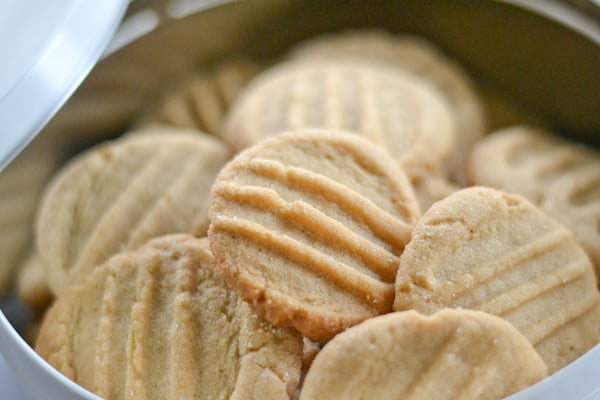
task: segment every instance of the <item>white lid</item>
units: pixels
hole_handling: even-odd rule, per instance
[[[60,108],[99,59],[118,26],[128,4],[128,0],[0,0],[0,171],[33,138]]]

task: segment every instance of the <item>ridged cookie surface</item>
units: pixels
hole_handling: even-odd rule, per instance
[[[265,138],[285,131],[306,128],[322,128],[357,133],[386,148],[409,172],[436,169],[449,157],[455,140],[455,123],[450,106],[435,88],[417,77],[368,60],[341,60],[310,63],[281,63],[262,73],[249,83],[233,106],[224,126],[224,139],[236,152]]]
[[[413,311],[399,312],[376,317],[351,328],[335,337],[318,353],[307,374],[301,393],[300,400],[352,400],[369,399],[392,400],[501,399],[532,384],[546,376],[546,366],[524,336],[506,321],[486,313],[476,311],[445,309],[431,316],[425,316]]]
[[[302,354],[302,338],[298,333],[287,329],[277,329],[259,319],[250,309],[215,273],[212,256],[205,239],[197,239],[187,235],[172,235],[155,239],[136,250],[114,256],[96,270],[84,281],[70,288],[49,310],[38,337],[36,348],[40,355],[67,377],[106,399],[289,399],[299,380]]]
[[[394,293],[393,284],[401,253],[419,216],[418,205],[407,179],[395,161],[383,150],[361,137],[349,133],[309,130],[282,134],[264,141],[239,154],[219,174],[211,193],[209,240],[218,264],[227,281],[240,292],[259,314],[276,326],[292,326],[311,339],[326,340],[347,327],[373,316],[391,311]]]
[[[208,224],[208,200],[210,187],[219,170],[229,158],[229,152],[221,143],[210,137],[198,134],[147,134],[127,137],[99,145],[80,155],[70,163],[50,182],[37,218],[36,236],[39,253],[46,268],[50,286],[57,295],[116,252],[141,245],[149,239],[166,233],[189,233],[199,236],[205,235]]]
[[[448,171],[459,183],[464,183],[464,163],[470,147],[487,132],[487,114],[484,104],[473,80],[463,67],[425,38],[405,34],[397,35],[381,30],[355,30],[320,36],[298,44],[291,52],[290,56],[296,61],[314,62],[319,60],[346,59],[364,59],[381,62],[415,74],[435,86],[446,99],[451,106],[456,123],[456,144],[447,163]]]
[[[396,283],[395,311],[413,309],[426,313],[432,313],[446,307],[481,310],[504,318],[513,324],[534,346],[552,373],[566,365],[600,342],[600,294],[597,289],[593,269],[589,259],[568,230],[519,195],[510,195],[490,188],[472,187],[457,192],[438,202],[426,211],[414,230],[412,238],[402,255]]]
[[[517,126],[495,132],[474,147],[469,162],[469,178],[472,183],[494,187],[498,189],[523,195],[573,232],[594,263],[597,277],[600,277],[600,153],[588,148],[565,141],[542,129],[525,126]]]

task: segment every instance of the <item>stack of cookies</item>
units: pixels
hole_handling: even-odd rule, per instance
[[[539,128],[523,126],[495,130],[476,85],[462,67],[424,39],[375,31],[351,31],[316,38],[297,45],[273,65],[241,58],[200,78],[195,74],[181,92],[171,93],[142,116],[133,130],[112,141],[96,145],[71,160],[48,182],[35,220],[35,248],[20,281],[24,299],[37,307],[35,292],[57,298],[44,315],[35,350],[64,375],[104,398],[293,399],[502,399],[562,369],[600,342],[600,293],[596,284],[600,266],[600,156],[593,150],[570,144]]]

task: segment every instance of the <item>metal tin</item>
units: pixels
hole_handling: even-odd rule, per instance
[[[597,20],[562,2],[545,0],[537,2],[504,1],[431,0],[321,2],[265,0],[239,2],[215,1],[172,0],[168,1],[135,1],[130,6],[128,15],[109,49],[110,55],[100,62],[73,97],[40,135],[68,142],[73,136],[88,143],[114,136],[123,131],[144,106],[164,90],[165,86],[197,67],[236,53],[245,53],[253,57],[271,59],[300,40],[323,33],[362,27],[381,27],[391,31],[419,34],[433,41],[462,63],[483,86],[493,88],[537,116],[562,135],[600,148],[600,27]],[[59,374],[40,358],[18,335],[4,315],[0,313],[0,350],[23,383],[29,387],[35,399],[98,398]],[[600,366],[600,344],[567,367],[535,385],[510,397],[511,400],[546,399],[600,399],[600,383],[596,377]],[[115,70],[133,79],[121,81],[115,78]],[[83,106],[93,112],[79,119]]]

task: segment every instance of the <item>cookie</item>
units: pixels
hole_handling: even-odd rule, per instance
[[[53,293],[49,287],[45,269],[37,252],[33,251],[25,258],[23,263],[18,269],[16,279],[16,291],[19,299],[29,306],[34,311],[38,314],[42,313],[51,303],[54,298]]]
[[[237,58],[220,63],[213,71],[202,73],[198,72],[184,81],[180,87],[167,96],[139,122],[140,126],[156,124],[171,126],[186,129],[194,129],[215,135],[220,136],[222,128],[222,124],[229,109],[246,83],[259,71],[258,65],[246,58]]]
[[[161,399],[169,398],[228,399],[289,399],[299,381],[302,353],[302,337],[292,329],[276,329],[258,318],[242,300],[215,274],[214,261],[205,238],[201,240],[188,235],[171,235],[153,240],[136,250],[116,255],[95,270],[83,281],[69,288],[51,308],[43,322],[36,344],[36,351],[60,372],[103,398],[118,399],[132,398]]]
[[[212,187],[209,212],[210,224],[208,235],[211,247],[223,276],[262,317],[276,326],[294,326],[305,336],[318,341],[326,340],[348,327],[368,318],[391,311],[394,293],[394,281],[401,253],[420,214],[414,194],[405,175],[394,160],[382,149],[356,134],[319,130],[304,130],[281,134],[265,140],[241,153],[223,168]]]
[[[490,188],[474,187],[461,190],[436,203],[426,211],[414,229],[412,238],[401,257],[396,283],[396,293],[394,309],[398,311],[411,309],[430,314],[447,307],[481,310],[504,318],[513,324],[534,346],[552,373],[566,365],[600,342],[600,294],[597,289],[593,269],[589,259],[568,230],[520,196],[507,194]]]
[[[475,184],[490,186],[509,192],[521,194],[572,231],[581,245],[591,258],[595,268],[596,276],[600,278],[600,154],[588,148],[571,143],[552,135],[548,131],[529,126],[516,126],[498,131],[483,140],[474,147],[469,162],[469,180]]]
[[[173,134],[166,135],[156,134],[135,135],[98,145],[80,155],[61,170],[49,184],[40,208],[36,224],[36,242],[42,261],[46,268],[49,285],[55,294],[60,294],[71,284],[89,273],[93,268],[121,250],[135,248],[151,238],[169,233],[188,233],[204,237],[208,226],[208,200],[210,187],[219,170],[229,158],[229,153],[223,144],[205,134]]]
[[[435,88],[413,75],[404,73],[379,64],[366,61],[339,61],[308,63],[281,63],[263,72],[250,82],[233,106],[224,124],[224,139],[235,152],[256,143],[265,138],[285,131],[306,128],[319,128],[357,133],[386,148],[403,166],[407,171],[436,170],[447,160],[453,147],[456,133],[452,110],[443,97]]]
[[[479,311],[444,309],[431,316],[425,316],[413,311],[393,313],[368,320],[341,333],[326,344],[316,357],[306,377],[299,400],[400,399],[501,399],[546,377],[546,366],[524,336],[503,319]]]
[[[451,106],[453,116],[456,121],[456,142],[446,166],[451,176],[463,185],[465,161],[468,149],[487,132],[487,110],[474,82],[464,67],[454,60],[435,45],[422,37],[406,34],[397,35],[381,30],[355,30],[323,35],[298,44],[290,53],[290,57],[295,61],[303,60],[310,63],[316,60],[330,59],[364,59],[381,62],[412,73],[429,82],[439,90]]]

